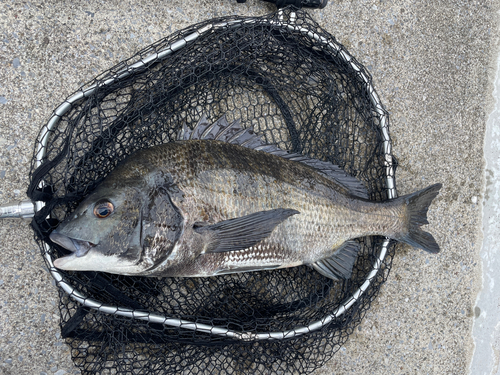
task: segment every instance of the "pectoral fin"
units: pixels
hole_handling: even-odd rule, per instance
[[[255,245],[270,235],[275,227],[291,216],[301,212],[291,209],[276,209],[272,210],[258,212],[241,217],[227,220],[211,225],[206,225],[202,226],[194,225],[194,231],[204,236],[207,242],[204,253],[215,253],[240,250],[248,248]]]
[[[336,280],[347,279],[351,277],[352,269],[360,249],[359,243],[355,241],[347,241],[329,258],[323,259],[315,263],[311,264],[313,268],[324,276]]]

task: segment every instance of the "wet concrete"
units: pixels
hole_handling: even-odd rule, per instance
[[[320,25],[334,35],[372,74],[375,87],[391,116],[391,132],[395,155],[398,159],[397,186],[401,195],[440,181],[445,186],[429,212],[430,229],[443,249],[438,255],[431,255],[400,245],[390,275],[379,296],[347,343],[317,374],[466,374],[470,372],[474,349],[472,329],[475,314],[479,318],[489,309],[476,298],[483,284],[481,270],[490,266],[481,255],[482,201],[485,190],[484,140],[488,116],[494,109],[493,91],[498,52],[498,1],[382,1],[334,0],[323,10],[310,12]],[[55,108],[69,95],[96,75],[164,36],[204,19],[230,14],[259,15],[269,13],[274,7],[255,0],[242,4],[229,0],[200,0],[139,2],[126,0],[101,2],[90,0],[81,4],[65,1],[33,2],[5,1],[0,3],[0,204],[25,197],[36,134]],[[69,349],[60,338],[56,286],[46,270],[27,222],[8,220],[0,222],[0,374],[51,374],[78,373],[71,360]],[[498,362],[480,361],[482,368],[473,374],[490,374],[498,370]],[[492,186],[486,188],[486,195],[493,194]]]
[[[482,290],[478,296],[474,310],[474,321],[473,334],[475,342],[475,350],[470,370],[470,374],[500,375],[500,246],[499,242],[500,230],[500,136],[500,65],[497,66],[494,91],[495,105],[493,110],[488,119],[485,135],[484,153],[486,161],[485,174],[485,188],[483,202],[483,242],[480,254],[482,265]],[[500,58],[497,63],[500,64]]]

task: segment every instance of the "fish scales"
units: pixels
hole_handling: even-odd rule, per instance
[[[210,133],[206,119],[202,119],[192,132],[187,129],[179,140],[136,152],[119,165],[79,206],[72,217],[68,218],[51,234],[50,239],[73,253],[55,261],[56,267],[72,270],[90,270],[132,275],[161,276],[211,276],[228,273],[298,266],[307,263],[325,276],[336,279],[349,277],[359,248],[354,239],[372,235],[386,236],[432,252],[439,252],[439,247],[430,234],[419,229],[426,221],[427,208],[442,186],[437,184],[410,195],[386,202],[373,202],[361,197],[364,193],[359,182],[331,164],[294,154],[288,155],[274,146],[265,145],[256,135],[222,119],[218,120],[217,134]],[[238,139],[242,139],[268,151],[261,151],[238,145]],[[202,135],[208,132],[209,138],[218,140],[191,139],[192,134]]]
[[[392,220],[395,216],[403,214],[397,208],[365,201],[361,202],[348,196],[345,189],[306,165],[280,158],[276,156],[220,142],[189,141],[142,151],[137,157],[143,158],[158,168],[171,171],[172,179],[183,193],[183,199],[173,202],[185,215],[189,224],[197,222],[206,222],[210,224],[260,211],[278,208],[294,208],[301,214],[290,218],[276,228],[265,243],[273,257],[263,258],[254,247],[239,251],[246,257],[244,263],[240,257],[211,254],[193,261],[199,270],[196,275],[201,276],[212,273],[219,269],[230,269],[239,264],[251,265],[256,264],[270,265],[278,263],[283,267],[310,262],[326,257],[348,239],[369,235],[387,233],[390,229],[395,233],[403,223]],[[208,267],[207,257],[214,257]],[[172,265],[164,265],[167,270]],[[381,210],[388,213],[381,214]]]

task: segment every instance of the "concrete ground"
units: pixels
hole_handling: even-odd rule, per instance
[[[482,261],[495,256],[494,250],[482,260],[480,254],[482,239],[482,202],[485,190],[483,147],[488,114],[494,110],[493,87],[497,65],[500,3],[495,0],[331,0],[326,9],[309,12],[321,25],[336,37],[372,73],[375,87],[391,116],[391,132],[395,155],[399,161],[396,184],[401,195],[440,181],[445,185],[429,211],[430,229],[443,249],[438,255],[430,255],[406,246],[400,247],[388,280],[360,326],[341,350],[317,374],[497,374],[500,353],[498,333],[491,339],[495,325],[479,333],[485,359],[475,360],[475,368],[470,369],[474,348],[472,331],[474,318],[484,327],[498,308],[498,296],[488,299],[491,307],[476,299],[482,285]],[[83,83],[156,40],[196,22],[222,15],[263,15],[274,8],[257,0],[238,5],[235,0],[105,1],[4,1],[0,3],[0,203],[24,199],[35,137],[53,110]],[[79,373],[72,363],[68,348],[60,338],[56,287],[45,268],[27,221],[5,220],[0,223],[0,374],[50,374]],[[488,344],[496,339],[496,347]]]

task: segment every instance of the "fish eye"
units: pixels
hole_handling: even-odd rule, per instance
[[[103,200],[99,201],[95,204],[93,212],[96,217],[102,219],[107,217],[112,214],[114,210],[114,206],[110,201],[106,200]]]

